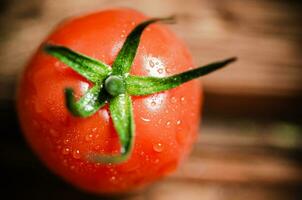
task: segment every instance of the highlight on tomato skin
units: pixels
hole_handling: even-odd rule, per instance
[[[43,43],[26,67],[18,89],[17,105],[20,123],[26,140],[45,165],[52,171],[74,186],[86,191],[102,194],[122,193],[136,190],[157,180],[174,171],[188,155],[197,136],[200,118],[200,110],[203,99],[200,84],[197,80],[192,80],[222,67],[234,61],[233,58],[198,68],[193,65],[192,58],[186,46],[167,26],[160,23],[152,24],[162,19],[151,19],[134,10],[121,8],[101,11],[72,19],[57,27]]]

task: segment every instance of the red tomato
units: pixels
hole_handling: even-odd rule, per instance
[[[72,116],[65,107],[64,96],[64,88],[69,87],[74,88],[77,96],[81,96],[91,85],[87,80],[53,57],[39,49],[27,66],[19,85],[17,106],[21,125],[27,141],[43,162],[54,172],[77,187],[95,193],[117,193],[133,190],[154,181],[176,169],[189,152],[197,135],[199,120],[201,90],[198,81],[191,81],[171,90],[153,95],[138,97],[132,97],[135,123],[135,145],[130,159],[120,164],[98,164],[87,161],[85,156],[89,151],[102,154],[118,153],[120,145],[108,111],[108,105],[102,108],[92,116],[87,118],[80,118]],[[130,31],[139,23],[147,19],[144,15],[136,11],[128,9],[112,9],[68,20],[63,23],[46,39],[46,43],[60,44],[111,65]],[[162,25],[156,24],[150,26],[143,34],[135,60],[130,73],[135,75],[154,76],[162,77],[182,72],[193,67],[191,55],[185,45],[169,29]]]

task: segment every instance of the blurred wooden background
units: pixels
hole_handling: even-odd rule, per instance
[[[42,167],[24,143],[18,127],[14,110],[14,94],[16,80],[24,65],[42,40],[58,22],[65,18],[87,12],[116,6],[135,8],[151,16],[168,16],[175,13],[178,17],[178,24],[170,26],[179,36],[185,40],[193,55],[196,64],[205,64],[214,60],[236,55],[240,58],[237,63],[208,77],[203,78],[206,98],[204,118],[201,137],[191,157],[177,173],[141,193],[119,198],[126,199],[200,199],[220,200],[253,199],[257,200],[302,199],[302,174],[301,170],[302,140],[302,105],[302,42],[302,2],[298,0],[285,1],[277,0],[121,0],[0,0],[0,119],[3,126],[1,130],[0,160],[1,190],[17,199],[99,199],[79,192],[59,180]]]

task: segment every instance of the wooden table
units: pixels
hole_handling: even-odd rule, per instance
[[[197,63],[204,64],[213,60],[234,55],[239,56],[240,60],[237,64],[204,79],[204,83],[207,97],[206,110],[200,137],[190,157],[176,173],[139,193],[114,198],[137,200],[143,199],[158,200],[174,199],[223,200],[251,199],[256,200],[302,199],[301,136],[301,96],[302,92],[301,43],[301,12],[302,4],[297,0],[287,4],[285,1],[253,0],[149,0],[145,1],[133,0],[116,1],[104,0],[63,0],[59,1],[49,0],[32,0],[16,1],[4,0],[0,8],[0,118],[1,122],[0,159],[1,196],[10,195],[10,199],[113,199],[108,197],[96,197],[81,192],[64,183],[42,166],[26,145],[18,126],[14,105],[14,91],[16,80],[24,65],[41,41],[54,26],[64,18],[100,8],[123,6],[139,9],[151,16],[165,16],[176,13],[179,17],[178,25],[170,27],[187,42]],[[258,115],[269,117],[264,120]],[[250,113],[254,113],[256,117],[251,118]]]

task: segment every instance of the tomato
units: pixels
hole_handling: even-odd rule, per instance
[[[92,87],[92,83],[55,58],[44,53],[41,46],[27,65],[19,85],[17,105],[20,122],[26,139],[34,151],[48,168],[68,182],[81,189],[95,193],[119,193],[133,190],[153,182],[175,170],[190,151],[197,135],[200,118],[201,89],[198,81],[194,80],[167,91],[145,96],[132,96],[135,130],[135,142],[132,153],[129,159],[120,164],[90,162],[86,157],[87,153],[111,154],[118,153],[120,148],[119,137],[113,125],[107,105],[103,107],[90,117],[84,118],[75,117],[69,113],[65,105],[64,96],[64,89],[70,87],[74,88],[76,97],[82,96],[88,89]],[[59,44],[75,50],[83,54],[102,61],[111,67],[128,34],[139,23],[147,19],[143,14],[131,9],[111,9],[70,19],[59,25],[44,42]],[[132,75],[164,77],[191,69],[194,65],[190,54],[183,42],[164,25],[156,24],[149,26],[142,36],[130,73]]]

